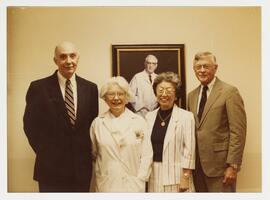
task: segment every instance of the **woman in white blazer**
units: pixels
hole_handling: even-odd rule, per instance
[[[105,100],[105,101],[109,107],[108,111],[102,114],[93,121],[90,129],[90,133],[92,144],[92,153],[95,160],[94,168],[95,176],[95,182],[94,189],[98,192],[145,192],[145,184],[149,177],[151,168],[153,152],[146,122],[142,117],[130,111],[126,107],[131,95],[128,82],[122,77],[113,77],[101,88],[100,97]]]
[[[146,119],[151,135],[151,139],[153,151],[153,164],[148,186],[148,192],[194,192],[194,187],[192,177],[192,170],[195,166],[195,121],[192,113],[178,107],[175,102],[178,98],[181,83],[177,75],[172,72],[165,72],[158,75],[153,84],[153,88],[159,104],[159,108],[147,114]]]

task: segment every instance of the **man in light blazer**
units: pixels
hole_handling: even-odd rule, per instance
[[[209,52],[196,53],[193,63],[194,72],[201,85],[189,93],[188,98],[188,109],[193,112],[195,117],[196,129],[196,164],[194,174],[194,184],[197,192],[236,192],[236,187],[237,173],[240,169],[245,144],[246,134],[246,115],[243,101],[236,87],[230,85],[222,81],[215,76],[218,67],[215,56]]]
[[[88,192],[91,178],[92,165],[91,158],[91,145],[89,133],[89,129],[92,121],[98,114],[98,92],[96,84],[86,80],[76,75],[75,74],[79,58],[79,54],[74,44],[67,42],[63,42],[56,46],[55,51],[54,60],[59,69],[53,75],[39,80],[34,81],[31,83],[26,96],[26,106],[23,120],[25,133],[32,148],[36,155],[34,171],[34,180],[39,181],[39,192]]]

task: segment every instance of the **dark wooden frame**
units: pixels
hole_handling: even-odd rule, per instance
[[[145,57],[149,54],[155,55],[158,59],[158,67],[155,73],[159,73],[167,71],[172,71],[178,74],[181,80],[182,85],[179,104],[180,104],[182,108],[186,108],[186,88],[185,67],[185,63],[184,44],[154,44],[150,45],[146,44],[140,45],[130,45],[124,44],[126,45],[112,45],[112,75],[115,76],[120,75],[126,78],[129,83],[134,74],[138,73],[144,69],[144,61]]]

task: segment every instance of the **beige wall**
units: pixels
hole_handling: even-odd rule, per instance
[[[53,62],[53,53],[55,45],[64,39],[74,42],[80,49],[81,57],[77,73],[82,76],[95,82],[100,87],[105,80],[111,76],[111,44],[185,44],[187,91],[191,91],[198,83],[192,71],[192,60],[195,52],[207,50],[211,51],[216,55],[219,66],[217,75],[223,80],[238,87],[245,102],[248,124],[247,141],[244,156],[242,170],[239,174],[237,191],[242,192],[261,192],[261,24],[261,11],[259,7],[219,7],[206,8],[194,7],[92,7],[62,8],[35,8],[31,7],[19,8],[8,8],[8,78],[8,192],[26,192],[37,191],[37,183],[32,180],[34,161],[35,156],[24,134],[22,120],[25,104],[25,95],[30,81],[44,77],[53,73],[56,68]],[[106,110],[105,104],[100,100],[100,112]]]

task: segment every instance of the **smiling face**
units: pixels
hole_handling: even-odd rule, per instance
[[[173,107],[175,100],[177,99],[176,96],[175,92],[176,92],[174,84],[170,82],[163,81],[157,85],[156,90],[157,100],[159,104],[161,109],[163,110],[167,110]]]
[[[209,56],[201,56],[199,60],[194,60],[193,67],[195,74],[197,78],[201,83],[202,85],[206,85],[208,84],[214,79],[216,71],[218,66],[213,59],[213,56],[207,55]]]
[[[117,84],[113,84],[109,86],[107,91],[105,95],[105,101],[109,107],[112,114],[117,117],[123,113],[125,109],[125,105],[128,103],[127,99],[127,95],[124,90],[120,88]]]
[[[65,78],[70,79],[73,74],[75,73],[79,59],[79,55],[75,47],[72,43],[68,42],[63,42],[56,47],[55,52],[54,61],[57,66],[59,71]]]

